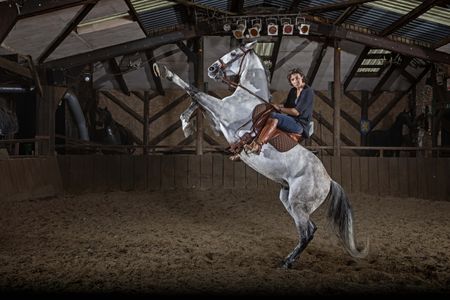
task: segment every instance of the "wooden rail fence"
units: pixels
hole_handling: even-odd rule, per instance
[[[277,189],[279,185],[267,179],[241,162],[231,162],[226,155],[218,154],[207,154],[202,156],[192,155],[149,155],[145,156],[131,155],[61,155],[57,157],[65,190],[71,193],[94,192],[120,190],[126,191],[135,190],[185,189],[207,189],[222,188],[245,189]],[[332,178],[341,184],[348,193],[363,193],[382,196],[412,197],[450,201],[450,158],[394,157],[390,158],[370,157],[347,157],[335,158],[331,156],[322,156],[321,160]]]

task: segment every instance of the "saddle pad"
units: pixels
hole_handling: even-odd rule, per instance
[[[269,143],[276,149],[280,152],[285,152],[291,149],[301,141],[301,138],[298,142],[292,139],[288,134],[283,131],[277,129],[277,130],[273,138],[269,140]],[[252,119],[254,126],[255,132],[258,134],[264,126],[273,108],[270,104],[263,103],[256,106],[254,110],[252,115]]]

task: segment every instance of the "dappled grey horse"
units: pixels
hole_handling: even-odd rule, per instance
[[[242,161],[261,174],[276,182],[281,184],[280,199],[291,216],[294,220],[299,236],[299,242],[292,252],[283,261],[283,266],[288,269],[312,239],[317,226],[310,220],[310,216],[328,197],[330,202],[327,215],[334,230],[348,252],[354,257],[365,257],[368,252],[368,244],[358,250],[353,229],[353,215],[351,206],[343,189],[339,184],[331,179],[323,165],[316,155],[298,144],[290,150],[285,152],[278,152],[270,143],[263,145],[260,155],[241,151],[240,156]],[[205,93],[188,84],[164,66],[153,65],[155,72],[173,82],[185,90],[192,98],[192,104],[180,117],[183,123],[183,129],[189,129],[189,117],[199,105],[213,124],[215,129],[221,132],[230,144],[237,142],[244,133],[252,131],[252,113],[256,105],[269,101],[270,94],[267,77],[263,64],[252,48],[256,42],[252,42],[231,51],[212,64],[208,69],[208,77],[232,84],[228,79],[232,76],[239,76],[239,83],[234,84],[235,90],[231,96],[219,99]]]

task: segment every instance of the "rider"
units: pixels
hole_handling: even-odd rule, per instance
[[[290,90],[284,105],[272,104],[277,112],[272,112],[257,138],[249,145],[244,146],[247,152],[259,154],[263,144],[267,143],[273,136],[277,128],[283,131],[297,133],[303,136],[308,137],[307,135],[312,118],[313,108],[314,92],[312,88],[305,83],[306,79],[304,74],[299,68],[295,68],[290,70],[287,76],[289,83],[292,87]]]

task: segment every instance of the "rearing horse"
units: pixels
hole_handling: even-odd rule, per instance
[[[299,242],[292,252],[283,261],[283,266],[288,269],[312,239],[317,228],[310,219],[310,215],[328,198],[329,206],[327,216],[331,221],[332,227],[348,252],[354,257],[365,257],[368,252],[368,245],[358,250],[353,230],[353,215],[350,203],[342,187],[336,182],[331,179],[321,161],[311,152],[298,144],[290,150],[285,152],[278,152],[271,144],[264,144],[259,155],[242,151],[240,155],[242,161],[258,172],[272,180],[281,184],[279,198],[293,219],[299,234]],[[208,68],[208,76],[213,79],[226,81],[230,76],[237,75],[240,79],[233,94],[223,99],[219,99],[202,92],[186,83],[178,76],[165,67],[161,68],[155,63],[154,68],[155,72],[173,82],[185,90],[191,96],[193,103],[181,117],[183,123],[187,121],[198,104],[212,121],[216,129],[220,130],[229,144],[235,143],[243,133],[251,131],[252,112],[257,105],[269,101],[268,81],[262,62],[253,50],[255,41],[233,50],[222,57]]]

